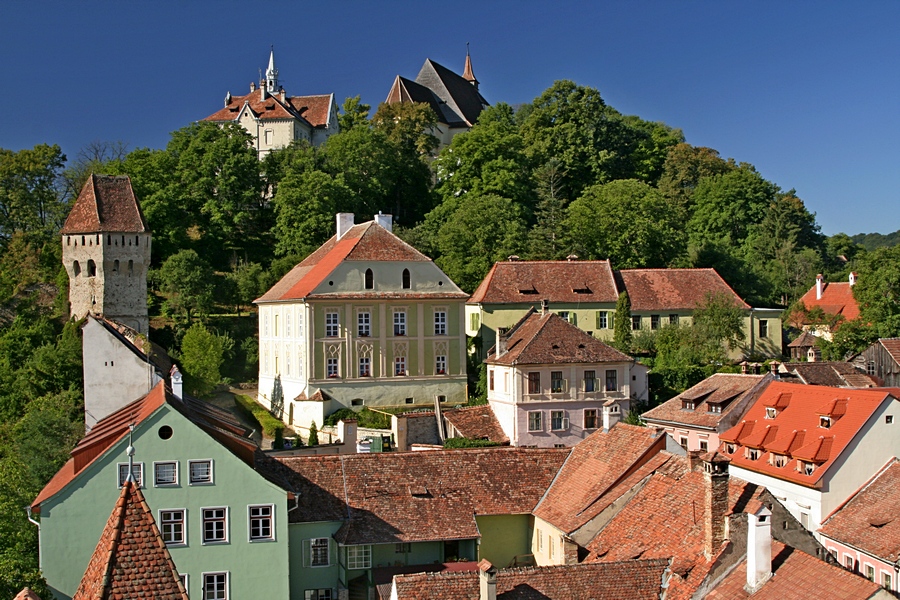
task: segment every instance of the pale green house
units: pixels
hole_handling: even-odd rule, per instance
[[[224,600],[231,598],[287,598],[289,593],[288,490],[255,471],[257,461],[267,460],[245,436],[247,432],[228,415],[202,402],[174,397],[160,383],[148,394],[98,422],[72,452],[72,457],[34,500],[31,509],[40,524],[40,562],[42,571],[56,599],[69,599],[75,593],[128,472],[127,445],[134,446],[133,471],[165,541],[166,545],[191,597]]]
[[[259,299],[259,401],[271,408],[275,380],[280,379],[283,390],[283,405],[274,407],[273,412],[282,414],[284,422],[305,427],[313,421],[320,425],[325,416],[341,407],[434,406],[435,402],[457,403],[466,402],[466,340],[463,326],[465,295],[431,260],[393,234],[391,216],[379,214],[374,221],[354,225],[354,214],[337,214],[337,234],[288,273]]]

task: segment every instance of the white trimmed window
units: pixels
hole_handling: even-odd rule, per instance
[[[597,409],[584,409],[584,429],[593,429],[597,428],[598,418]]]
[[[567,428],[568,424],[568,420],[565,416],[565,411],[559,410],[561,411],[551,411],[551,430],[556,431],[563,430]]]
[[[444,310],[436,310],[434,313],[434,335],[447,335],[447,312]]]
[[[325,328],[326,337],[339,337],[339,315],[337,311],[327,311],[325,317]]]
[[[542,411],[531,411],[527,413],[528,417],[528,432],[537,432],[543,430],[542,419]]]
[[[447,359],[445,355],[439,355],[435,357],[435,370],[436,374],[446,374],[447,370]]]
[[[597,311],[596,316],[596,329],[609,329],[609,320],[607,311]]]
[[[270,541],[275,539],[274,528],[274,505],[259,505],[248,507],[249,517],[249,539],[252,541]]]
[[[203,573],[203,600],[228,600],[228,572],[221,572],[219,573]]]
[[[154,463],[154,484],[157,486],[173,486],[178,484],[178,463],[174,461],[169,462],[160,462]]]
[[[159,510],[159,520],[160,530],[164,542],[168,545],[182,545],[186,543],[185,534],[186,530],[185,523],[185,509],[174,509],[170,510]]]
[[[406,356],[396,356],[394,363],[394,372],[395,376],[404,376],[407,374],[406,365]]]
[[[394,312],[393,320],[394,322],[394,336],[407,336],[407,315],[405,310],[398,310]]]
[[[339,359],[335,357],[327,357],[326,360],[326,376],[329,378],[337,378],[339,375]]]
[[[333,600],[334,597],[332,589],[309,589],[304,591],[304,600]]]
[[[214,480],[213,477],[213,469],[212,460],[193,460],[189,462],[189,481],[191,485],[212,484]]]
[[[133,463],[132,473],[134,480],[138,487],[143,487],[143,463]],[[128,472],[128,463],[118,463],[118,487],[121,488],[124,484],[127,478]]]
[[[360,337],[369,337],[371,334],[371,313],[367,310],[365,311],[361,311],[357,313],[357,335]]]
[[[227,507],[217,507],[215,508],[206,508],[202,509],[203,525],[203,534],[202,539],[203,543],[219,543],[228,541],[227,528]]]
[[[325,537],[323,538],[313,538],[304,541],[304,565],[312,567],[326,567],[330,565],[330,538]]]
[[[584,373],[584,383],[583,387],[585,392],[595,392],[597,388],[596,375],[596,371],[592,370],[585,370]]]
[[[362,545],[358,546],[347,546],[347,569],[366,569],[371,568],[371,545]]]
[[[367,356],[361,356],[359,359],[359,370],[358,377],[371,377],[371,358]]]
[[[618,391],[617,374],[617,370],[606,370],[606,383],[605,388],[607,392],[614,392]]]

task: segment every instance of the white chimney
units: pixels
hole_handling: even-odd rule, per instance
[[[354,213],[337,213],[336,217],[337,225],[337,239],[341,239],[354,225]]]
[[[851,287],[855,285],[856,281],[857,275],[854,271],[849,274],[849,284]]]
[[[170,374],[172,394],[179,399],[183,399],[183,377],[177,366],[173,365]]]
[[[618,423],[621,417],[621,409],[618,404],[613,401],[611,404],[605,405],[602,407],[603,427],[603,431],[607,432]],[[618,410],[614,413],[613,411],[614,406]]]
[[[355,446],[357,439],[357,421],[353,419],[348,420],[339,420],[337,427],[337,436],[343,444]]]
[[[487,559],[483,559],[478,563],[480,590],[480,600],[497,600],[497,570]]]
[[[822,298],[823,288],[824,288],[823,275],[819,273],[816,278],[816,299],[819,300]]]
[[[384,214],[380,211],[375,217],[375,222],[379,225],[385,229],[390,232],[392,231],[392,215],[388,214]]]
[[[752,594],[759,590],[765,582],[772,578],[772,548],[771,525],[771,511],[763,505],[757,511],[748,514],[747,563],[747,581],[745,589],[748,593]]]

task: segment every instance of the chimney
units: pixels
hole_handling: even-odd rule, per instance
[[[267,99],[267,94],[266,85],[261,80],[259,88],[260,92],[260,101],[265,101],[266,97]]]
[[[619,405],[612,399],[609,404],[602,407],[603,427],[603,431],[607,432],[618,423],[621,417],[621,408],[616,413],[612,412],[612,408]]]
[[[541,313],[542,315],[546,315],[549,311],[549,299],[542,299],[541,302]]]
[[[823,276],[822,274],[818,274],[816,278],[816,300],[821,300],[824,287]]]
[[[851,287],[855,285],[857,277],[857,275],[854,271],[849,274],[849,284]]]
[[[497,570],[487,559],[483,559],[478,563],[480,591],[479,600],[497,600]]]
[[[692,472],[701,470],[703,463],[700,457],[705,453],[701,450],[688,450],[687,455],[689,470]]]
[[[255,88],[255,83],[251,81],[250,84],[250,91],[251,93],[255,91],[256,87]]]
[[[708,560],[718,553],[725,539],[726,526],[725,521],[729,503],[728,493],[729,485],[728,463],[730,459],[714,451],[702,456],[704,471],[705,492],[704,505],[704,552]]]
[[[505,354],[507,350],[507,345],[509,330],[509,328],[505,327],[497,327],[496,357],[499,357]]]
[[[807,362],[816,362],[817,357],[816,352],[816,348],[811,346],[807,352]]]
[[[747,581],[744,589],[751,595],[760,589],[772,576],[772,547],[771,524],[771,512],[764,504],[756,512],[748,513],[747,552]]]
[[[341,239],[354,225],[354,213],[337,213],[336,217],[337,225],[337,239]]]
[[[232,100],[232,96],[230,93],[230,91],[229,90],[226,94],[225,101],[225,106],[227,106],[231,104]]]
[[[337,436],[343,444],[355,446],[357,439],[357,422],[355,419],[343,420],[344,419],[338,421],[337,430]]]
[[[748,375],[748,365],[747,361],[743,361],[740,363],[741,369],[741,373],[746,375],[747,373]]]
[[[280,99],[282,103],[286,102],[286,93],[283,87],[280,90]]]
[[[392,231],[392,215],[388,214],[384,214],[380,211],[375,217],[375,222],[386,230],[390,232]]]
[[[183,377],[176,365],[173,365],[170,374],[172,394],[179,399],[183,399]]]

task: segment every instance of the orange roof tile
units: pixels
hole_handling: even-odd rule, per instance
[[[632,311],[692,310],[698,308],[703,302],[708,294],[722,294],[732,298],[735,305],[743,309],[750,308],[722,278],[713,268],[698,268],[696,269],[629,269],[616,272],[629,296]]]
[[[127,233],[148,232],[149,228],[145,220],[133,191],[129,177],[91,174],[78,196],[60,232],[62,235],[107,232],[123,232]]]
[[[17,594],[13,600],[41,600],[41,598],[32,590],[29,587],[25,587]]]
[[[876,387],[876,381],[862,370],[851,363],[837,361],[833,362],[818,361],[810,362],[783,363],[781,370],[783,375],[792,376],[809,385],[821,385],[835,387]]]
[[[287,97],[287,100],[298,114],[307,120],[313,127],[320,128],[324,128],[328,126],[334,101],[333,93],[326,95],[300,96]]]
[[[758,394],[773,377],[766,375],[735,374],[716,373],[677,396],[643,414],[642,417],[652,423],[672,423],[714,429],[735,410],[739,407],[741,411],[747,408],[745,401],[752,394]],[[683,408],[685,399],[693,403],[693,409]],[[718,412],[712,412],[710,408],[716,408]],[[732,418],[740,418],[739,413]]]
[[[139,488],[127,481],[102,533],[73,600],[112,600],[122,598],[187,599],[188,595],[182,583],[150,510]]]
[[[619,294],[609,261],[516,261],[496,262],[469,300],[469,304],[506,304],[513,303],[534,304],[546,299],[553,303],[616,303]]]
[[[812,386],[774,381],[763,393],[761,397],[747,412],[742,422],[720,435],[720,440],[740,446],[753,446],[762,450],[756,460],[749,459],[740,447],[731,455],[732,465],[815,488],[830,467],[855,437],[868,419],[883,403],[896,401],[890,389],[838,389],[822,386]],[[846,404],[844,415],[834,414],[829,428],[820,426],[820,409],[830,407],[836,398]],[[770,453],[784,454],[788,451],[789,460],[782,468],[769,463]],[[817,463],[812,473],[808,475],[798,470],[800,460]],[[777,428],[778,435],[757,439],[758,433],[768,427]],[[774,418],[766,419],[766,407],[780,407]]]
[[[847,320],[855,320],[859,315],[859,308],[852,292],[852,287],[849,282],[837,282],[833,283],[824,283],[821,298],[817,299],[815,285],[801,297],[800,301],[807,309],[820,308],[827,314],[840,315]]]
[[[480,406],[465,407],[443,411],[444,418],[463,436],[470,439],[482,439],[496,442],[505,445],[510,442],[499,423],[489,404],[479,405]]]

